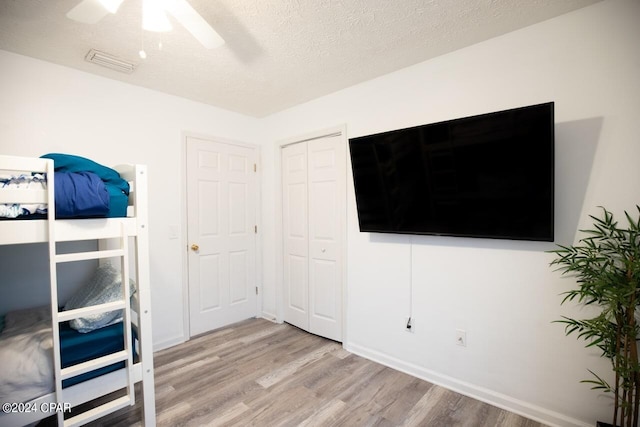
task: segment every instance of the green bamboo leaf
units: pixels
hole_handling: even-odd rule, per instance
[[[613,390],[606,380],[604,380],[594,372],[592,370],[588,369],[588,371],[597,379],[595,380],[584,380],[580,382],[598,384],[602,386],[602,388],[603,388],[610,391]]]

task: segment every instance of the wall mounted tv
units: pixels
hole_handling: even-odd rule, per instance
[[[403,233],[539,241],[554,241],[554,102],[545,103],[354,138],[349,140],[359,224],[361,232]]]

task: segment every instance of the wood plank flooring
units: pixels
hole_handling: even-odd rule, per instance
[[[155,354],[157,425],[162,426],[444,426],[540,427],[538,423],[399,372],[342,350],[340,344],[309,334],[287,324],[279,325],[260,319],[251,319],[193,339],[180,345]],[[119,411],[91,424],[97,426],[140,426],[140,403],[133,407]]]

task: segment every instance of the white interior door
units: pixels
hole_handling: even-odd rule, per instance
[[[282,151],[283,203],[283,256],[284,320],[307,331],[338,341],[342,341],[343,272],[343,241],[345,222],[346,165],[344,141],[341,135],[333,135],[285,146]]]
[[[257,315],[256,278],[256,175],[255,170],[256,150],[252,148],[187,136],[187,172],[188,276],[190,335],[194,336]]]

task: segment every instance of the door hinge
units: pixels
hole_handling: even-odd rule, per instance
[[[253,166],[254,172],[257,172],[257,165],[255,162]]]
[[[256,285],[255,290],[257,296],[258,294],[258,288]]]
[[[254,225],[254,233],[257,234],[257,225]]]

